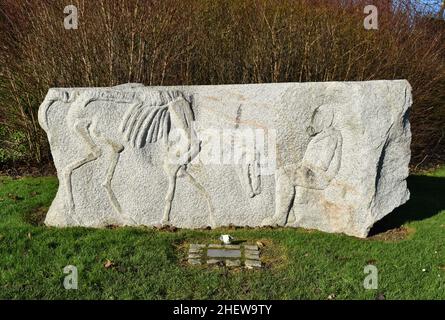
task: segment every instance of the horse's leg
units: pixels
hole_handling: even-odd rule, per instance
[[[109,200],[114,210],[118,213],[119,217],[124,219],[124,223],[129,223],[131,224],[136,222],[132,218],[125,214],[124,214],[120,204],[112,188],[112,180],[114,176],[115,170],[119,160],[121,152],[124,150],[124,146],[122,144],[112,141],[108,139],[103,139],[111,148],[112,152],[112,156],[106,175],[104,182],[102,183],[102,187],[104,187],[108,195]]]
[[[170,103],[168,107],[169,116],[172,123],[172,128],[181,130],[185,133],[186,145],[181,148],[181,150],[178,150],[179,154],[175,154],[175,159],[171,159],[169,154],[170,150],[167,151],[167,156],[166,161],[164,164],[164,170],[168,179],[168,188],[165,200],[166,201],[163,214],[162,224],[168,224],[170,220],[170,215],[172,203],[175,191],[177,174],[182,165],[189,163],[193,157],[195,157],[199,151],[199,143],[196,147],[193,143],[192,138],[191,127],[193,119],[193,114],[189,104],[184,98],[178,98]],[[176,159],[178,155],[180,159]]]
[[[181,166],[175,165],[164,164],[164,170],[167,176],[168,180],[168,187],[165,199],[165,204],[162,221],[161,222],[162,225],[168,224],[170,221],[170,215],[172,203],[175,191],[177,173]]]
[[[66,166],[63,170],[63,177],[68,195],[68,206],[70,213],[74,212],[75,207],[72,190],[72,175],[73,171],[81,167],[86,164],[99,158],[102,154],[101,150],[94,142],[91,137],[89,130],[91,123],[90,121],[77,121],[74,126],[75,132],[82,140],[85,144],[88,150],[87,155],[83,158],[79,160],[73,162]]]
[[[209,195],[206,189],[185,169],[184,171],[183,169],[184,174],[188,177],[192,185],[194,185],[201,193],[206,199],[208,205],[209,211],[209,223],[211,227],[215,227],[216,225],[214,218],[214,208]]]
[[[180,164],[185,164],[189,163],[196,157],[200,150],[200,144],[197,138],[195,130],[192,127],[192,122],[194,118],[192,110],[189,103],[183,98],[179,98],[172,102],[170,104],[168,108],[171,121],[172,121],[172,127],[179,130],[182,130],[185,136],[183,136],[187,141],[178,160],[179,160]]]

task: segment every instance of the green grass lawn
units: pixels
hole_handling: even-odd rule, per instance
[[[5,299],[260,299],[327,299],[329,295],[335,295],[335,299],[374,299],[378,296],[388,299],[445,299],[445,167],[433,173],[409,177],[411,200],[378,223],[373,230],[374,236],[367,239],[300,229],[229,229],[231,235],[251,243],[261,239],[266,245],[264,249],[265,268],[261,270],[229,270],[223,267],[206,268],[184,266],[185,243],[216,241],[222,230],[194,230],[162,231],[146,228],[120,228],[99,230],[82,228],[57,229],[43,226],[42,219],[57,190],[57,178],[51,177],[13,179],[8,177],[0,177],[0,298]],[[63,286],[63,268],[68,265],[76,265],[79,272],[79,290],[66,290]],[[363,288],[364,268],[368,264],[374,264],[379,270],[378,290],[367,290]],[[107,259],[114,264],[110,267],[103,266]]]

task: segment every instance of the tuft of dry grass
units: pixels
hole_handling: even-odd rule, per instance
[[[404,240],[408,239],[412,237],[416,231],[414,228],[401,226],[401,227],[396,228],[388,230],[370,237],[367,239],[386,242],[395,242]]]

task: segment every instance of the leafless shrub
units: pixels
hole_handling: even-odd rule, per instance
[[[408,2],[383,0],[250,0],[125,0],[71,0],[79,12],[79,30],[64,30],[63,23],[65,1],[28,0],[18,3],[14,0],[3,0],[0,6],[0,123],[9,130],[23,132],[29,161],[46,162],[50,156],[46,140],[36,121],[37,108],[48,88],[60,86],[109,86],[127,82],[141,82],[147,85],[249,83],[295,81],[355,81],[377,79],[408,79],[413,86],[415,100],[411,115],[413,135],[413,154],[412,161],[414,165],[444,160],[445,94],[445,29],[443,21],[426,17]],[[374,3],[379,9],[379,29],[370,31],[363,29],[363,6]]]

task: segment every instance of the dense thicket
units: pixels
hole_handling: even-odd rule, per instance
[[[321,0],[129,0],[62,1],[45,0],[1,0],[0,5],[0,157],[0,162],[13,158],[41,164],[51,161],[46,138],[37,122],[37,109],[49,87],[98,86],[109,86],[127,82],[140,82],[148,85],[249,83],[295,81],[355,81],[375,79],[408,79],[413,87],[414,101],[411,117],[413,135],[412,162],[414,166],[445,160],[445,29],[443,20],[429,18],[408,6],[397,7],[388,0],[373,1]],[[379,30],[366,30],[363,26],[364,6],[373,2],[379,10]],[[78,30],[65,30],[63,8],[68,4],[74,4],[78,9],[79,21]]]

